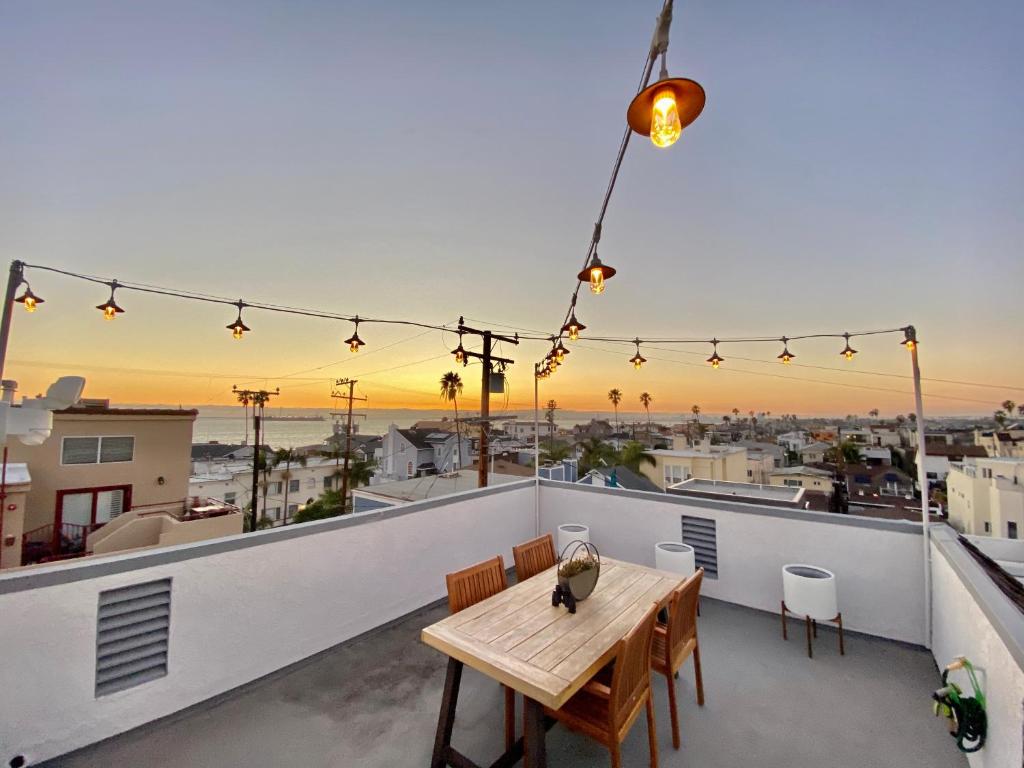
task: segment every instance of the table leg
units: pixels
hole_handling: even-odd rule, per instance
[[[545,737],[546,731],[542,708],[536,701],[524,696],[525,724],[525,731],[524,735],[526,754],[526,763],[531,768],[547,768]]]
[[[453,658],[449,658],[434,747],[431,763],[431,768],[445,768],[447,761],[447,751],[450,746],[463,667],[463,663]]]

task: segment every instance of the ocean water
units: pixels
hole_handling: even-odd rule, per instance
[[[335,420],[328,409],[284,408],[271,408],[266,411],[267,416],[302,416],[321,415],[324,421],[263,421],[263,442],[275,447],[293,447],[320,443],[332,433],[332,425]],[[216,441],[226,443],[240,443],[247,436],[245,415],[241,406],[201,406],[193,430],[193,442]],[[359,434],[381,435],[387,432],[389,425],[393,423],[402,428],[409,427],[419,420],[436,420],[453,416],[453,410],[387,409],[367,409],[353,413],[363,413],[366,417],[353,419]],[[558,411],[556,425],[567,427],[596,418],[612,420],[613,414],[604,412]],[[514,416],[520,421],[533,421],[534,411],[493,411],[490,418],[496,423]],[[620,412],[620,424],[626,425],[647,420],[645,414]],[[652,418],[664,424],[678,422],[680,416],[651,413]],[[460,410],[460,417],[478,417],[478,412],[464,412]],[[252,441],[250,411],[248,441]],[[345,416],[340,416],[340,423],[344,423]]]

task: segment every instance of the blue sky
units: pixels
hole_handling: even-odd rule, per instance
[[[581,263],[659,6],[646,1],[611,3],[21,2],[0,6],[0,88],[6,97],[0,140],[0,255],[128,279],[348,312],[449,322],[459,314],[528,328],[556,328]],[[580,316],[595,333],[615,335],[765,335],[917,324],[927,376],[1024,385],[1020,348],[1024,178],[1024,60],[1019,50],[1024,4],[1007,2],[783,2],[682,3],[675,9],[669,72],[699,80],[709,94],[705,112],[668,151],[639,138],[630,149],[605,225],[600,254],[621,271],[602,297],[581,299]],[[224,344],[225,311],[139,297],[114,331],[93,322],[97,290],[49,277],[37,290],[47,296],[46,312],[17,322],[10,357],[25,361],[110,361],[128,367],[277,375],[340,359],[339,328],[267,317],[244,346]],[[615,357],[591,350],[546,385],[569,405],[592,407],[608,387],[639,384]],[[641,374],[663,402],[749,397],[750,380],[667,366]],[[93,373],[95,386],[127,400],[175,394],[164,380]],[[787,412],[828,406],[828,392],[765,381],[763,398]],[[367,371],[443,353],[442,339],[428,338],[359,364]],[[992,410],[966,401],[1015,395],[935,385],[932,391],[965,398],[929,403],[936,411]],[[441,361],[406,368],[379,381],[432,392]],[[874,353],[871,369],[905,372],[905,358],[887,342]],[[524,346],[515,381],[520,398],[531,388],[527,369],[543,350]],[[200,391],[179,379],[173,383],[183,401],[218,397],[211,381]],[[848,390],[834,409],[867,410],[871,396]],[[836,349],[807,347],[802,358],[836,366]],[[16,375],[41,382],[53,371],[28,367]],[[410,332],[375,332],[376,344],[400,341]]]

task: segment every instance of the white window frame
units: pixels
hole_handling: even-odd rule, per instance
[[[113,464],[129,464],[134,463],[136,435],[124,434],[122,435],[67,435],[62,437],[60,452],[60,466],[80,467]],[[96,449],[95,460],[91,462],[77,462],[64,463],[65,448],[65,444],[68,439],[96,439]],[[123,439],[129,437],[132,441],[132,458],[124,461],[111,461],[101,462],[100,459],[102,455],[102,447],[104,439]]]

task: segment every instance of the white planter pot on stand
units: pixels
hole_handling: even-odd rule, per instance
[[[567,523],[558,526],[557,535],[558,556],[560,557],[567,546],[574,540],[579,540],[589,544],[590,539],[589,534],[589,527],[581,524],[573,523]]]
[[[695,553],[692,546],[679,542],[658,542],[655,546],[655,567],[660,570],[681,574],[688,577],[696,571],[695,559]]]
[[[842,619],[837,603],[836,579],[835,574],[821,567],[805,564],[787,564],[782,567],[783,583],[783,599],[781,603],[783,638],[787,639],[786,613],[792,613],[805,619],[807,635],[808,656],[813,658],[812,637],[816,637],[817,621],[835,622],[838,627],[840,655],[845,655]]]

